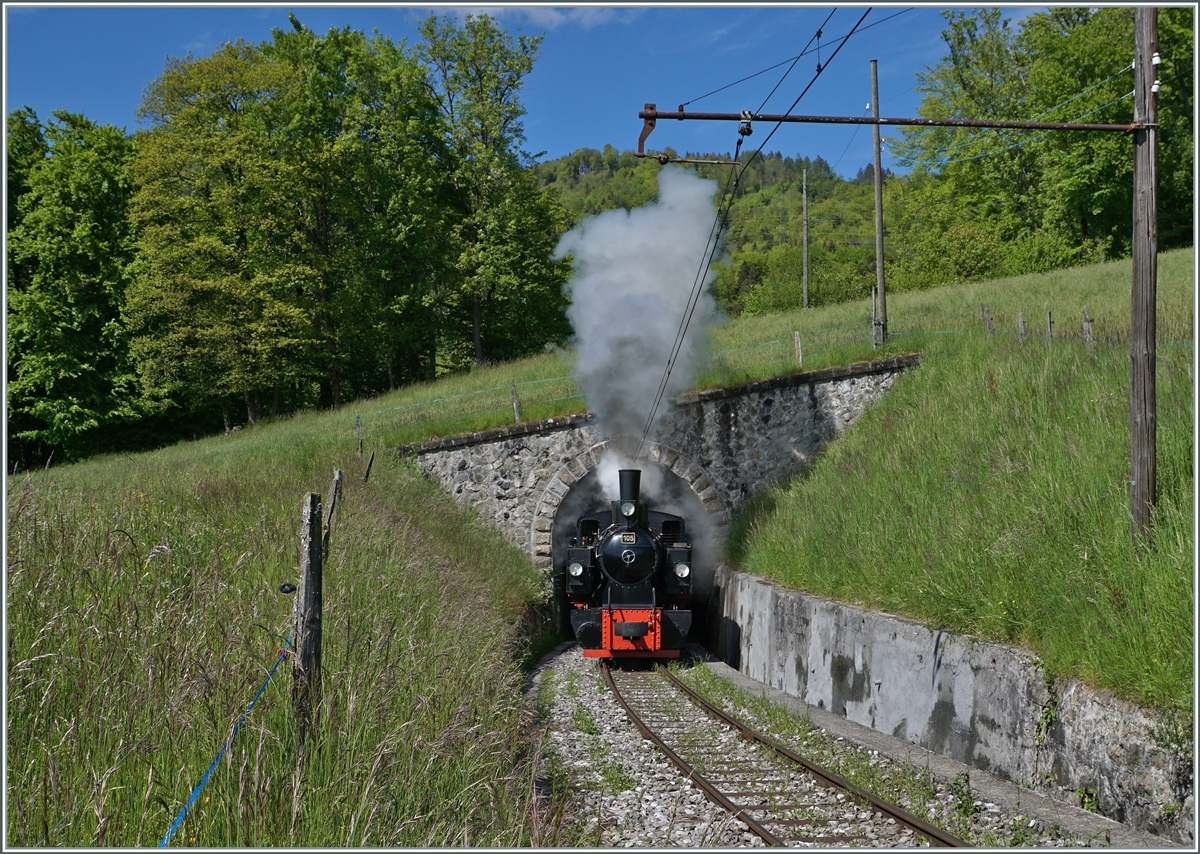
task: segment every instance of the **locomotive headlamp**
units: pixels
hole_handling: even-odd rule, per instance
[[[674,566],[674,571],[678,578],[687,578],[690,574],[690,568],[688,564],[684,563],[679,563]]]
[[[630,501],[621,502],[620,510],[623,516],[628,518],[634,516],[636,509],[635,503]]]
[[[571,562],[568,567],[568,573],[574,577],[579,577],[583,571],[583,567],[581,563],[577,562]]]

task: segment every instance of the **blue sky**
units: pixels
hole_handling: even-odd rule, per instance
[[[552,159],[582,147],[634,149],[641,129],[637,113],[647,101],[667,110],[692,100],[689,109],[719,112],[759,109],[787,65],[700,100],[699,96],[798,54],[833,10],[830,6],[743,5],[720,7],[559,6],[235,5],[182,6],[24,5],[5,5],[5,113],[27,104],[44,120],[54,108],[79,112],[96,121],[136,129],[135,109],[146,85],[161,73],[167,56],[206,55],[223,43],[240,38],[253,42],[269,40],[272,27],[287,28],[289,10],[315,32],[346,26],[416,43],[418,23],[434,10],[442,14],[488,13],[513,34],[545,34],[540,56],[524,88],[526,150]],[[882,116],[915,116],[920,96],[912,90],[918,73],[944,56],[942,7],[876,6],[795,110],[801,114],[864,115],[870,99],[870,59],[878,59]],[[787,125],[766,146],[783,154],[826,158],[842,175],[852,175],[872,159],[870,127]],[[684,151],[731,151],[737,139],[735,123],[661,122],[647,145]],[[802,57],[763,111],[784,112],[814,76],[816,53]],[[822,63],[868,7],[839,7],[822,31]],[[759,128],[746,144],[756,147],[770,128]],[[1007,12],[1015,20],[1034,10],[1014,7]]]

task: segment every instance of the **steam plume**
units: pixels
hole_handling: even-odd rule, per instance
[[[569,254],[574,257],[574,275],[568,286],[572,303],[567,312],[575,331],[577,350],[575,373],[590,406],[624,464],[631,464],[653,403],[697,275],[704,264],[702,292],[666,389],[667,398],[686,390],[692,380],[704,326],[715,316],[715,306],[708,289],[714,273],[707,267],[715,213],[712,202],[717,185],[680,168],[668,167],[658,172],[659,192],[657,201],[629,212],[619,208],[587,219],[561,238],[555,254],[558,259]]]

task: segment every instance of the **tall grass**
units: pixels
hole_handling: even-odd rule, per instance
[[[1135,546],[1129,531],[1129,264],[1115,264],[896,297],[892,324],[958,330],[956,335],[926,336],[920,367],[909,372],[807,471],[766,495],[740,520],[730,548],[734,562],[754,573],[815,593],[915,617],[944,628],[1030,647],[1056,675],[1075,675],[1125,697],[1160,707],[1191,708],[1193,687],[1193,436],[1194,383],[1191,311],[1192,258],[1189,250],[1160,258],[1158,375],[1158,494],[1152,542]],[[1087,304],[1098,339],[1090,349],[1068,325]],[[989,338],[979,320],[979,302],[987,304],[1001,333]],[[1058,319],[1052,345],[1043,338],[1046,309]],[[1024,311],[1028,337],[1013,335],[1017,311]]]
[[[275,661],[287,637],[293,598],[277,592],[280,582],[296,580],[301,498],[306,491],[326,492],[335,465],[355,480],[363,467],[343,414],[310,413],[273,425],[136,456],[113,457],[8,479],[8,717],[7,843],[22,846],[152,845],[161,839]],[[350,489],[335,519],[324,587],[324,684],[319,733],[300,766],[290,715],[290,667],[283,664],[178,832],[173,843],[200,846],[516,845],[527,841],[530,782],[524,770],[518,659],[539,579],[525,557],[390,454],[376,458],[369,482]]]

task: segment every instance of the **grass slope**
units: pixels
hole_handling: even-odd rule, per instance
[[[136,456],[121,456],[9,478],[7,564],[8,719],[7,842],[19,846],[153,845],[160,840],[259,687],[287,639],[293,600],[276,589],[298,573],[300,501],[307,491],[326,492],[335,465],[355,481],[363,469],[343,414],[312,413],[272,425]],[[290,667],[282,665],[172,841],[189,847],[517,845],[526,842],[529,782],[521,774],[519,626],[537,592],[537,576],[525,557],[390,454],[377,456],[369,482],[349,489],[335,519],[324,582],[324,687],[320,735],[300,768],[290,716]]]
[[[926,335],[920,368],[909,372],[809,469],[765,495],[740,519],[729,551],[740,568],[813,593],[906,615],[947,629],[1032,648],[1053,675],[1074,675],[1143,704],[1190,709],[1193,689],[1193,349],[1192,294],[1193,262],[1191,251],[1163,254],[1159,267],[1159,342],[1157,359],[1158,497],[1151,544],[1132,545],[1128,507],[1129,447],[1129,262],[901,295],[888,301],[892,329],[957,330],[958,334]],[[1081,339],[1081,311],[1086,304],[1098,340],[1090,350]],[[979,318],[979,303],[987,304],[999,332],[989,339]],[[1047,310],[1057,319],[1053,345],[1044,340]],[[1021,310],[1029,333],[1024,340],[1012,333]]]

